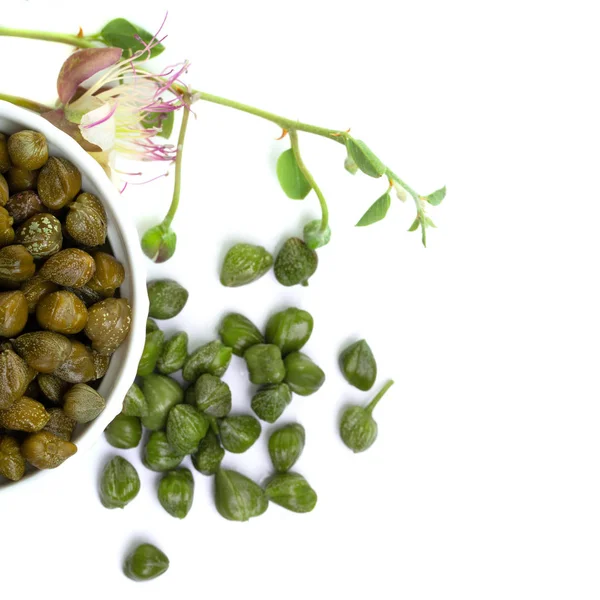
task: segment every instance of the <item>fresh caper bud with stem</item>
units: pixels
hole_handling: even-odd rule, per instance
[[[58,467],[66,460],[77,452],[77,448],[75,444],[64,440],[53,434],[47,431],[41,431],[30,434],[24,441],[21,446],[21,452],[23,456],[30,464],[38,469],[52,469]]]
[[[238,472],[232,470],[220,469],[216,472],[215,481],[215,504],[220,515],[228,520],[237,521],[245,521],[262,514],[268,509],[268,500],[263,489],[252,480]]]
[[[223,418],[219,424],[219,430],[221,443],[226,450],[233,453],[242,453],[248,450],[257,440],[260,436],[261,430],[260,422],[255,418],[249,415],[236,415]]]
[[[69,211],[66,218],[65,224],[67,232],[76,243],[88,247],[92,247],[99,246],[105,243],[107,234],[107,216],[101,201],[93,194],[84,192],[78,195],[77,199],[69,207]]]
[[[148,411],[148,404],[143,391],[135,382],[130,387],[124,399],[122,413],[128,416],[145,417]]]
[[[103,506],[110,509],[115,508],[123,508],[133,500],[139,492],[140,488],[140,478],[134,466],[121,456],[115,456],[106,464],[101,475],[100,490],[100,498]]]
[[[265,275],[273,265],[273,257],[264,247],[245,243],[239,243],[230,248],[226,255],[221,269],[220,280],[222,285],[229,287],[239,287],[253,282]]]
[[[152,431],[147,441],[144,451],[143,461],[145,466],[150,469],[157,472],[169,471],[177,467],[183,460],[186,455],[177,453],[168,442],[167,436],[164,431]]]
[[[300,352],[294,352],[285,357],[284,361],[286,372],[285,381],[293,392],[303,396],[311,395],[320,389],[325,380],[325,373],[306,355]]]
[[[11,162],[14,165],[21,168],[33,170],[41,168],[45,164],[48,159],[48,147],[46,139],[44,135],[38,132],[29,130],[22,130],[11,135],[8,140],[7,147]]]
[[[309,222],[304,226],[303,233],[304,241],[310,249],[315,250],[328,244],[331,238],[331,230],[328,225],[323,231],[321,220],[316,219]]]
[[[270,479],[265,488],[265,492],[269,500],[291,511],[299,513],[305,513],[313,510],[317,502],[317,494],[304,477],[296,473],[278,473]]]
[[[266,339],[268,343],[277,345],[280,349],[283,357],[292,352],[299,351],[306,343],[312,334],[314,323],[312,316],[306,311],[294,307],[290,307],[271,316],[267,324],[266,333]]]
[[[182,519],[186,517],[190,510],[193,502],[194,488],[194,480],[192,474],[188,468],[180,468],[175,470],[168,472],[161,478],[158,488],[158,499],[163,508],[172,516],[176,518]]]
[[[212,417],[224,417],[230,412],[232,405],[232,395],[228,384],[212,374],[202,374],[191,388],[190,398],[193,398],[193,404],[199,410]]]
[[[372,351],[366,340],[362,339],[352,344],[343,350],[340,356],[340,365],[343,375],[350,384],[362,391],[367,391],[371,389],[377,377],[377,365]]]
[[[225,452],[220,443],[216,433],[210,428],[207,433],[199,443],[197,451],[192,454],[192,462],[195,468],[202,474],[207,476],[214,475],[218,470],[224,457]]]
[[[49,415],[45,409],[44,405],[37,401],[25,395],[18,399],[7,409],[0,411],[0,429],[5,429],[32,433],[43,429],[49,420]]]
[[[80,172],[69,160],[59,157],[50,157],[39,173],[37,184],[38,193],[44,205],[53,210],[59,210],[68,204],[76,197],[80,190],[82,181]]]
[[[283,427],[273,432],[269,439],[268,448],[272,463],[276,471],[281,472],[287,472],[297,462],[303,451],[305,444],[305,430],[302,425],[295,423]]]
[[[93,388],[83,383],[80,383],[75,385],[66,392],[64,396],[64,400],[63,409],[67,415],[75,420],[79,423],[87,423],[95,419],[104,409],[106,405],[105,399]]]
[[[156,365],[164,346],[164,334],[160,329],[146,334],[145,345],[138,365],[137,374],[139,376],[147,376],[154,372]]]
[[[12,481],[18,481],[24,476],[26,468],[26,462],[21,452],[19,443],[16,438],[10,435],[4,435],[0,434],[0,475]]]
[[[145,428],[152,430],[158,430],[163,429],[166,425],[169,412],[175,405],[180,404],[183,400],[184,393],[182,388],[177,381],[167,376],[156,374],[150,374],[143,379],[142,388],[143,394],[145,398],[147,408],[146,413],[142,415],[142,423]]]
[[[141,544],[132,552],[126,558],[123,569],[126,576],[135,581],[146,581],[154,579],[166,572],[169,566],[169,560],[165,554],[156,547],[150,544]]]
[[[352,406],[347,408],[343,413],[340,425],[340,433],[342,440],[346,446],[356,453],[364,451],[371,447],[377,438],[378,432],[378,426],[372,415],[374,408],[394,382],[390,379],[366,407],[358,406]]]
[[[286,375],[284,361],[282,360],[280,348],[273,344],[258,344],[251,347],[245,352],[244,356],[248,369],[251,382],[258,385],[272,384],[281,383]]]
[[[257,344],[264,343],[264,338],[262,334],[254,324],[244,316],[238,313],[230,313],[225,316],[222,321],[220,326],[219,333],[221,340],[225,345],[231,347],[234,354],[238,356],[243,356],[245,351],[250,347]]]
[[[24,294],[17,289],[16,291],[0,292],[0,336],[9,338],[18,335],[26,326],[29,314],[27,300]]]
[[[285,286],[292,286],[300,284],[304,286],[308,285],[309,278],[313,275],[317,268],[318,264],[318,258],[316,252],[308,247],[300,238],[292,237],[286,241],[279,252],[275,261],[274,268],[275,275],[279,283]]]
[[[180,454],[190,454],[196,450],[200,441],[206,434],[210,426],[209,418],[188,404],[180,404],[173,407],[170,411],[167,419],[166,428],[166,433],[168,441],[174,450]]]
[[[289,386],[283,382],[279,384],[271,384],[260,389],[253,397],[251,403],[251,408],[260,419],[269,423],[274,423],[283,413],[285,409],[290,403],[292,399],[292,395]]]
[[[179,332],[166,341],[156,364],[156,367],[160,373],[167,375],[174,373],[182,368],[188,356],[188,335],[184,332]]]
[[[179,314],[186,304],[189,296],[188,291],[175,281],[171,280],[156,280],[148,283],[147,288],[150,304],[149,316],[155,319],[159,319],[163,320],[172,318]]]
[[[232,349],[224,345],[219,339],[204,345],[195,350],[187,359],[183,367],[183,377],[186,381],[193,382],[197,380],[200,375],[207,373],[218,377],[222,377],[229,366],[232,355]]]
[[[114,418],[105,430],[105,437],[108,443],[114,447],[121,449],[130,449],[138,446],[142,436],[142,429],[141,422],[139,417],[125,415],[121,413]]]

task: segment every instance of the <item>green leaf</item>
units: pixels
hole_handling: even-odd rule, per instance
[[[300,169],[298,165],[292,149],[290,148],[281,154],[277,162],[277,177],[282,188],[288,197],[295,200],[301,200],[305,198],[311,190],[311,186]]]
[[[142,28],[135,25],[123,18],[117,18],[106,24],[100,33],[103,40],[107,45],[123,49],[131,55],[145,48],[145,46],[135,37],[138,36],[147,44],[151,42],[154,36]],[[162,43],[158,43],[150,50],[150,58],[145,53],[140,60],[144,60],[155,57],[161,54],[165,48]]]
[[[412,232],[418,229],[420,222],[419,217],[417,217],[414,221],[411,226],[408,230],[410,232]]]
[[[381,220],[385,217],[390,205],[390,197],[389,192],[387,192],[376,200],[366,212],[355,226],[365,226],[370,225]]]
[[[423,198],[430,204],[434,206],[438,206],[444,198],[446,194],[446,186],[436,191],[429,195]]]
[[[360,140],[355,140],[349,137],[346,141],[346,144],[349,155],[363,173],[375,178],[381,177],[385,173],[386,169],[385,165],[382,162],[368,147],[365,143]]]
[[[348,155],[345,160],[344,165],[345,170],[349,172],[350,174],[355,175],[358,170],[358,166],[354,161],[350,155]]]
[[[437,228],[433,221],[429,217],[425,217],[425,221],[426,225],[435,228]]]
[[[147,129],[156,127],[160,128],[160,132],[155,135],[168,139],[171,135],[174,124],[174,112],[165,113],[161,112],[154,112],[147,115],[142,122],[142,125]]]

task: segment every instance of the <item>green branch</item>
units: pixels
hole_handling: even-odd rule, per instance
[[[11,28],[0,26],[0,36],[15,37],[55,42],[66,44],[80,48],[89,48],[97,46],[94,43],[85,37],[80,37],[76,35],[60,33]]]

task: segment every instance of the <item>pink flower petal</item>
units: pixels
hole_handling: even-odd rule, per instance
[[[58,77],[57,84],[58,95],[61,102],[65,104],[70,101],[75,94],[79,85],[100,71],[115,64],[120,60],[122,53],[122,49],[116,48],[90,48],[79,50],[73,53],[65,62],[62,67]]]

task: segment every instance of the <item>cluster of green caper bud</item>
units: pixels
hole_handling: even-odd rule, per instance
[[[101,201],[92,194],[81,191],[82,178],[78,169],[67,159],[50,156],[46,138],[41,133],[25,130],[9,135],[0,134],[0,477],[15,481],[23,477],[29,465],[38,469],[56,468],[78,450],[71,440],[76,426],[94,420],[104,410],[105,400],[96,390],[109,365],[110,357],[128,335],[132,314],[127,300],[115,296],[124,279],[125,269],[113,256],[107,243],[107,216]]]

